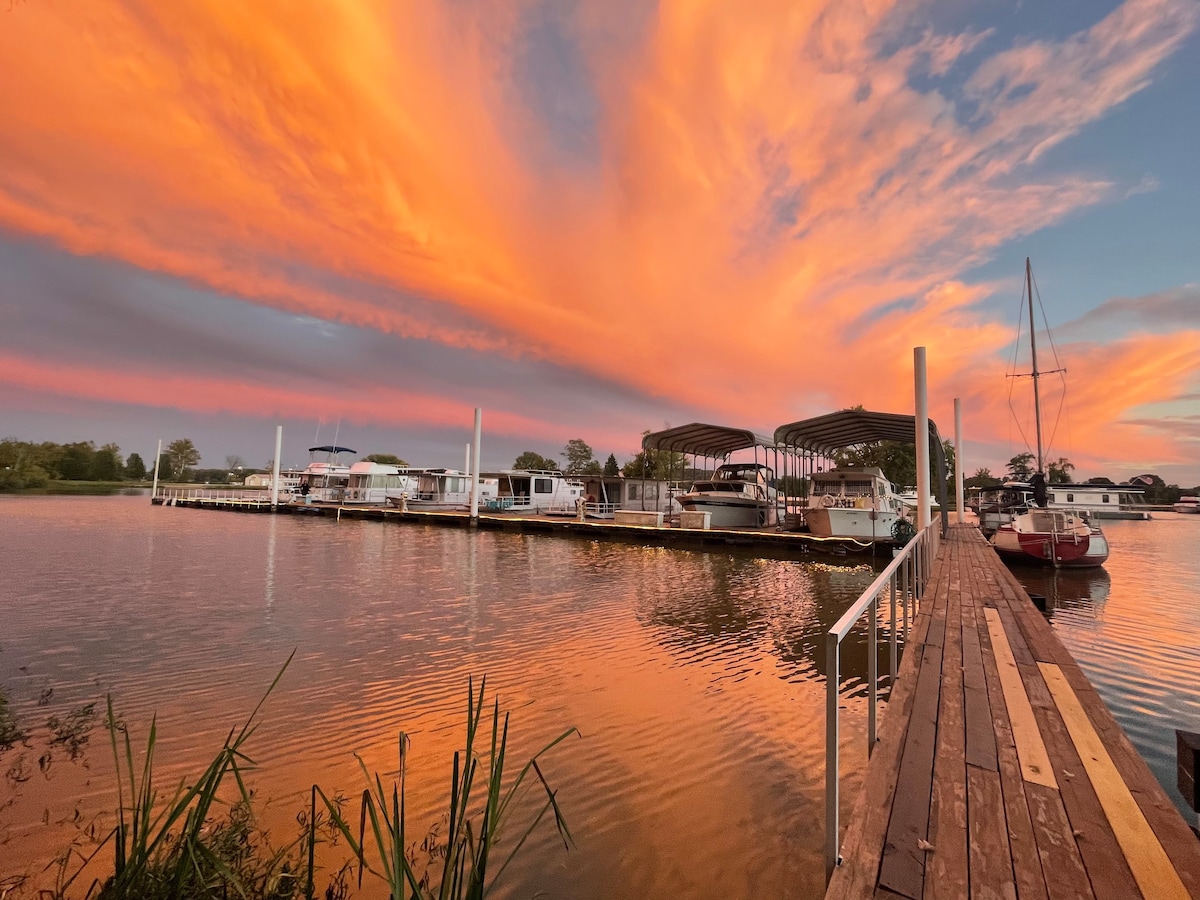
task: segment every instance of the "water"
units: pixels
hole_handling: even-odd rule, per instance
[[[461,746],[468,678],[484,676],[512,715],[510,759],[521,763],[571,725],[582,732],[551,752],[543,763],[578,844],[565,853],[552,828],[542,829],[505,875],[500,896],[817,896],[822,888],[824,692],[822,634],[874,577],[870,567],[758,559],[743,553],[705,553],[459,529],[151,507],[146,497],[0,499],[0,681],[30,724],[111,693],[119,712],[144,735],[151,715],[157,714],[159,782],[166,785],[204,766],[231,726],[247,715],[293,649],[296,657],[266,705],[264,724],[248,749],[260,767],[253,780],[276,832],[287,833],[313,782],[354,795],[364,787],[356,752],[370,771],[395,772],[397,732],[411,734],[408,819],[422,828],[437,821],[447,799],[451,754]],[[28,782],[5,786],[18,801],[0,817],[8,827],[7,859],[40,864],[72,835],[72,826],[40,826],[76,817],[85,822],[112,806],[111,765],[102,728],[82,763],[56,755],[47,774],[31,763]],[[862,680],[866,651],[860,634],[847,647],[846,785],[853,791],[864,759]],[[52,689],[48,707],[35,704]]]
[[[0,498],[0,682],[30,725],[109,694],[141,736],[152,714],[158,716],[160,784],[197,772],[257,701],[293,649],[296,657],[271,698],[248,752],[260,764],[252,779],[274,833],[288,834],[313,782],[354,795],[364,786],[355,753],[371,771],[395,772],[397,731],[411,734],[408,820],[423,829],[437,821],[446,800],[452,752],[461,745],[468,676],[485,676],[512,715],[510,760],[522,762],[570,725],[582,731],[547,755],[545,766],[578,844],[565,853],[552,828],[540,830],[501,881],[501,897],[819,897],[823,889],[824,661],[822,634],[874,576],[869,567],[657,548],[432,527],[151,507],[144,498]],[[1106,569],[1091,573],[1020,572],[1029,589],[1051,597],[1051,621],[1174,799],[1174,726],[1200,730],[1200,553],[1200,519],[1163,514],[1153,521],[1104,523],[1114,551]],[[85,822],[112,806],[111,769],[102,729],[81,761],[56,750],[45,773],[31,756],[23,783],[0,782],[0,874],[41,865]],[[858,633],[844,649],[843,771],[847,813],[864,766],[863,639]]]
[[[1048,597],[1048,615],[1056,631],[1178,808],[1194,823],[1195,818],[1176,789],[1176,728],[1200,732],[1200,516],[1155,512],[1153,521],[1104,521],[1100,523],[1111,545],[1110,559],[1102,569],[1063,572],[1026,568],[1013,569],[1026,589]]]

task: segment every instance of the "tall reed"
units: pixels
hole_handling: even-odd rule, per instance
[[[450,790],[447,833],[444,844],[425,850],[442,861],[440,877],[434,882],[427,872],[418,872],[415,861],[409,856],[405,801],[408,735],[401,731],[398,741],[399,771],[389,793],[378,773],[370,774],[361,758],[357,758],[369,787],[363,791],[358,833],[354,833],[339,807],[314,786],[324,801],[332,823],[344,836],[359,861],[359,885],[365,869],[385,881],[392,898],[422,900],[479,900],[501,875],[547,813],[553,812],[555,825],[566,848],[574,843],[556,797],[543,774],[537,760],[572,734],[578,734],[576,727],[569,728],[536,753],[506,788],[504,778],[508,741],[509,714],[501,715],[498,700],[493,701],[483,797],[477,789],[477,779],[482,761],[478,748],[486,687],[486,677],[475,695],[473,680],[469,681],[465,748],[454,753]],[[533,771],[545,794],[544,803],[493,871],[492,855],[500,841],[502,828],[512,814],[511,804]],[[375,860],[368,860],[366,826],[368,822]]]

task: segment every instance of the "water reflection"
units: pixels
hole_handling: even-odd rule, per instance
[[[1052,618],[1058,613],[1095,617],[1107,601],[1111,586],[1111,576],[1104,567],[1085,569],[1059,569],[1035,567],[1013,567],[1014,574],[1028,593],[1045,597],[1045,612]]]

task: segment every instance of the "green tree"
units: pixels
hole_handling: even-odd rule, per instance
[[[856,447],[843,449],[833,456],[836,467],[857,466],[867,466],[879,468],[887,479],[901,487],[916,485],[916,449],[914,443],[899,441],[873,441]]]
[[[124,468],[119,446],[110,442],[94,452],[89,468],[88,475],[89,480],[96,481],[117,481],[122,479]]]
[[[570,475],[597,475],[601,473],[600,465],[594,458],[593,448],[580,438],[569,440],[561,454],[566,460],[567,464],[563,471]]]
[[[1003,481],[993,475],[988,467],[979,467],[973,475],[964,479],[964,488],[986,488],[999,486]]]
[[[163,452],[162,470],[164,477],[182,479],[189,468],[193,467],[201,460],[201,456],[190,439],[183,438],[171,442]]]
[[[542,456],[533,451],[526,451],[517,457],[513,464],[513,469],[522,470],[535,470],[558,471],[558,465],[556,461]]]
[[[59,458],[58,477],[64,480],[80,481],[89,479],[93,458],[96,452],[94,442],[88,441],[63,445],[61,454]]]
[[[1087,484],[1112,485],[1116,485],[1110,478],[1103,476],[1098,477],[1094,477],[1087,479]]]
[[[642,450],[622,468],[626,477],[633,477],[660,480],[669,480],[680,475],[684,467],[685,458],[684,454],[672,451],[650,450]],[[643,438],[651,432],[647,430],[643,432]]]
[[[1061,457],[1056,460],[1049,463],[1048,468],[1048,479],[1049,483],[1058,484],[1065,484],[1071,481],[1070,473],[1076,468],[1068,459]]]
[[[143,459],[136,452],[130,454],[126,460],[125,469],[125,473],[126,477],[132,480],[145,480],[146,476],[146,468]]]
[[[1009,476],[1013,479],[1019,481],[1027,481],[1033,476],[1034,472],[1032,464],[1034,460],[1034,455],[1028,451],[1017,455],[1011,458],[1007,465]]]
[[[604,465],[602,474],[607,477],[614,477],[620,474],[620,468],[616,459],[615,454],[610,454]]]
[[[244,459],[239,455],[227,455],[225,459],[227,472],[235,473],[240,469],[244,469],[245,465]]]
[[[401,467],[407,467],[408,463],[401,458],[393,454],[387,453],[373,453],[364,457],[365,460],[385,465],[391,465]]]

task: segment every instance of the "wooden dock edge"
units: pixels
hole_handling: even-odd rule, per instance
[[[1061,824],[1074,833],[1078,848],[1061,848],[1084,865],[1082,893],[1070,888],[1070,895],[1119,898],[1185,896],[1200,900],[1200,842],[1046,619],[1011,572],[996,559],[994,582],[990,564],[985,581],[1004,596],[996,613],[1017,651],[1022,670],[1062,674],[1058,692],[1069,686],[1080,713],[1072,725],[1079,730],[1084,716],[1094,736],[1090,755],[1078,768],[1105,766],[1091,757],[1107,756],[1111,768],[1120,774],[1119,785],[1102,783],[1086,790],[1095,809],[1112,809],[1122,803],[1118,795],[1131,797],[1155,840],[1153,848],[1125,845],[1125,856],[1116,842],[1086,832],[1084,822],[1067,821],[1080,810],[1077,796],[1065,805],[1055,797],[1042,798],[1036,783],[1029,791],[1035,828],[1047,801],[1066,818]],[[930,572],[929,602],[918,613],[899,671],[892,698],[883,713],[878,744],[872,756],[841,844],[844,863],[835,869],[825,894],[826,900],[901,897],[878,883],[894,798],[931,622],[944,614],[950,578],[959,589],[959,576],[952,573],[946,543]],[[1058,879],[1067,876],[1038,843],[1046,880],[995,883],[995,896],[1035,897],[1056,896],[1068,887]],[[1056,710],[1047,710],[1040,694],[1035,702],[1039,727],[1052,727],[1054,741],[1068,740],[1071,752],[1089,753],[1086,738],[1078,748]],[[946,884],[925,883],[922,897],[952,896],[954,890]],[[1076,773],[1065,772],[1066,790],[1077,792],[1087,785],[1071,783]],[[1157,856],[1161,868],[1167,860],[1174,873],[1154,873],[1152,860]],[[1133,878],[1126,864],[1128,855],[1133,869],[1141,872]],[[1009,822],[1013,853],[1018,848]],[[972,866],[983,860],[972,852]],[[993,674],[989,685],[1001,686]]]

